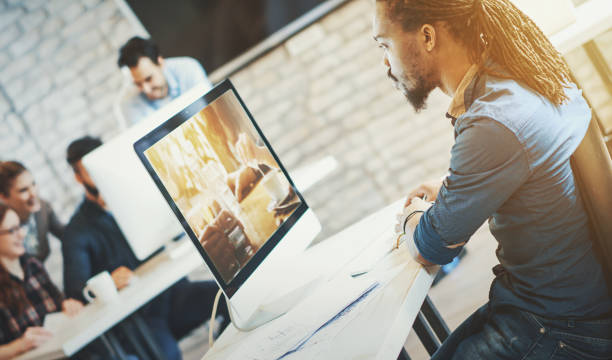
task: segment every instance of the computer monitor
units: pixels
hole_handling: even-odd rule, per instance
[[[106,203],[108,209],[114,217],[136,257],[142,261],[184,232],[182,227],[133,150],[133,143],[182,110],[210,89],[210,84],[203,83],[197,85],[179,97],[108,141],[84,157],[82,162]]]
[[[284,313],[290,304],[275,297],[275,289],[288,287],[293,272],[296,285],[303,278],[288,260],[302,252],[320,231],[320,225],[231,83],[226,80],[187,106],[180,112],[133,144],[135,151],[194,244],[227,298],[233,323],[240,329],[252,328]]]

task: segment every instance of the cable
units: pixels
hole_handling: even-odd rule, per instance
[[[219,300],[222,293],[222,289],[219,289],[215,297],[209,325],[209,349],[212,348],[214,342],[213,341],[213,327],[215,323],[215,319]]]

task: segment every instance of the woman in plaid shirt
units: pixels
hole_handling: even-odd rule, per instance
[[[72,316],[79,312],[83,306],[80,302],[73,299],[64,299],[63,295],[51,281],[48,274],[39,261],[35,257],[26,254],[24,245],[25,229],[20,223],[17,213],[0,202],[0,360],[9,359],[38,346],[51,338],[52,334],[42,327],[43,321],[46,314],[62,310],[67,316]]]

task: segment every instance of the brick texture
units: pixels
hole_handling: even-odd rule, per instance
[[[372,1],[354,0],[346,4],[230,77],[289,172],[326,156],[334,156],[340,167],[303,195],[323,223],[322,239],[401,197],[421,181],[439,177],[446,172],[452,143],[452,127],[444,116],[449,99],[437,91],[430,96],[428,108],[416,114],[386,78],[381,53],[372,39],[371,28]],[[123,79],[115,64],[118,47],[137,32],[112,0],[30,0],[16,1],[0,0],[0,159],[19,159],[34,172],[43,197],[50,201],[63,220],[67,221],[82,195],[63,159],[65,147],[75,138],[87,134],[110,138],[118,132],[118,126],[110,107]],[[595,72],[583,51],[579,49],[566,56],[599,113],[612,120],[612,101],[604,86],[596,80]],[[53,241],[52,256],[47,265],[56,281],[61,284],[61,256],[58,242]],[[612,58],[612,36],[610,31],[596,39],[609,63]]]
[[[62,0],[40,1],[35,0],[13,1],[0,0],[0,160],[15,159],[23,162],[34,174],[43,197],[50,201],[63,220],[67,221],[82,196],[64,159],[66,146],[74,139],[88,133],[106,138],[112,137],[118,130],[117,122],[110,110],[109,98],[116,94],[121,82],[121,75],[115,65],[118,45],[136,33],[113,1],[82,1]],[[54,280],[61,285],[61,253],[58,241],[52,241],[52,255],[46,264]],[[89,131],[95,128],[104,131]]]

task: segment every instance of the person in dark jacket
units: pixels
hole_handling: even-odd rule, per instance
[[[134,254],[114,218],[107,210],[103,198],[81,161],[84,156],[103,144],[99,139],[87,136],[72,142],[67,151],[67,160],[74,170],[76,180],[85,188],[85,197],[71,218],[66,228],[62,249],[64,261],[64,285],[67,296],[73,296],[78,299],[82,299],[82,291],[87,280],[102,271],[108,271],[119,290],[129,285],[134,278],[134,271],[141,263]],[[214,301],[218,288],[214,281],[189,281],[183,278],[143,307],[141,313],[151,329],[162,351],[167,359],[181,359],[181,354],[177,341],[210,318]],[[226,320],[221,326],[222,330],[229,322],[229,316],[225,302],[222,298],[217,311]]]

